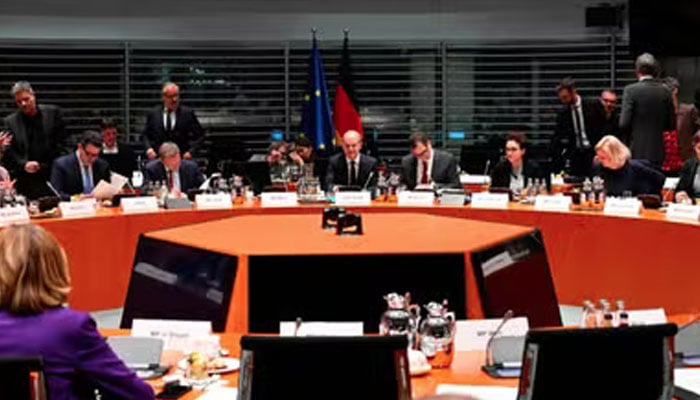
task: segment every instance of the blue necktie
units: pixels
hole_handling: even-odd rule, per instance
[[[90,175],[90,171],[89,167],[83,167],[84,169],[84,182],[83,180],[84,192],[86,194],[90,194],[92,191],[93,187],[93,183]]]

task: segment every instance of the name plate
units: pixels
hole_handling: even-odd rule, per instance
[[[261,205],[264,207],[282,207],[297,206],[297,193],[293,192],[263,192],[261,195]]]
[[[465,201],[465,193],[457,194],[453,194],[443,193],[440,198],[440,204],[442,205],[459,206],[463,206]]]
[[[165,350],[176,350],[184,352],[189,352],[195,350],[199,350],[203,347],[211,347],[215,348],[219,343],[218,336],[211,335],[211,322],[207,321],[166,320],[134,319],[132,325],[132,331],[131,335],[135,337],[146,337],[157,338],[163,340]],[[206,342],[212,340],[211,346],[207,346]]]
[[[8,207],[0,208],[0,226],[4,226],[13,224],[18,223],[28,223],[30,219],[29,214],[25,206],[14,206],[12,207]]]
[[[365,191],[349,191],[345,192],[337,192],[335,195],[335,204],[342,206],[367,206],[371,205],[371,196],[369,192]]]
[[[199,194],[195,196],[195,202],[198,209],[231,209],[232,205],[231,196],[225,193],[220,193],[218,194]]]
[[[674,220],[681,220],[696,221],[700,220],[700,206],[696,205],[691,205],[672,203],[674,204],[670,204],[666,213],[666,218]]]
[[[435,196],[433,192],[404,191],[403,191],[398,194],[398,206],[431,206],[434,204]]]
[[[455,339],[455,349],[458,351],[466,351],[485,350],[487,343],[498,327],[502,323],[503,319],[486,319],[484,320],[461,320],[457,321],[457,327]],[[520,336],[524,337],[527,333],[529,328],[529,323],[527,317],[517,317],[509,320],[504,324],[498,336]]]
[[[570,211],[572,202],[572,198],[569,196],[558,195],[560,196],[537,195],[535,200],[534,209],[540,211],[556,211],[563,212]]]
[[[471,204],[472,208],[495,209],[508,209],[509,195],[506,193],[496,193],[481,192],[477,193],[472,193],[472,202]]]
[[[363,336],[363,322],[304,322],[297,328],[297,323],[294,321],[282,321],[280,324],[280,336],[296,336],[311,336]]]
[[[152,196],[144,196],[146,197],[141,197],[121,198],[121,207],[123,212],[128,214],[131,213],[139,213],[158,212],[158,206],[157,199]]]
[[[96,203],[95,199],[87,199],[74,202],[60,202],[59,207],[62,217],[68,218],[75,217],[93,216],[96,215],[96,211],[95,207]]]
[[[628,310],[628,314],[629,320],[630,325],[649,325],[662,324],[667,323],[667,319],[664,308],[656,308],[654,309]]]
[[[631,217],[636,217],[640,214],[642,205],[641,201],[635,198],[628,198],[624,199],[620,198],[608,197],[605,202],[604,210],[604,214],[607,215]]]

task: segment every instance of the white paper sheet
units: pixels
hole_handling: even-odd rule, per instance
[[[105,180],[100,180],[95,188],[93,189],[92,194],[95,198],[100,199],[110,199],[118,193],[120,189],[113,185],[104,181]]]
[[[692,392],[696,394],[700,395],[700,369],[696,368],[686,368],[682,369],[674,369],[674,384],[679,387]]]
[[[112,172],[110,177],[110,181],[111,185],[115,187],[119,190],[121,190],[127,182],[128,180],[127,178],[117,173]]]
[[[216,387],[208,390],[202,395],[196,398],[199,400],[236,400],[238,393],[237,388]]]
[[[516,400],[518,393],[518,389],[513,387],[493,386],[460,385],[459,385],[442,384],[437,386],[436,394],[443,395],[447,394],[469,396],[475,400]]]
[[[303,322],[297,333],[298,336],[363,336],[363,322],[309,322]],[[280,323],[280,336],[294,336],[294,333],[296,322],[292,321],[284,321]]]

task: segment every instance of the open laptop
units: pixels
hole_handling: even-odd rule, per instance
[[[673,395],[673,384],[672,377],[673,367],[671,350],[677,327],[675,323],[621,328],[577,329],[538,329],[529,331],[526,337],[518,396],[518,400],[587,399],[605,400],[609,399],[662,400],[671,399]]]
[[[157,338],[125,336],[113,336],[107,338],[107,342],[112,349],[125,364],[129,368],[135,372],[140,379],[152,379],[160,377],[168,371],[170,366],[160,364],[164,344],[162,340]]]
[[[407,336],[332,337],[279,337],[245,336],[241,338],[241,371],[239,385],[239,400],[302,399],[309,400],[319,399],[350,400],[411,400],[411,393],[407,354]]]

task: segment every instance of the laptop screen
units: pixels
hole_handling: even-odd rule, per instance
[[[345,337],[276,337],[244,336],[241,341],[242,354],[239,387],[239,400],[303,399],[307,400],[320,399],[353,399],[411,400],[411,393],[407,354],[407,336]]]
[[[527,316],[531,327],[561,326],[561,318],[557,299],[543,242],[542,236],[537,229],[530,233],[472,253],[471,260],[478,287],[483,310],[486,318],[500,318],[509,310],[513,310],[515,316]]]
[[[214,332],[222,332],[225,328],[237,266],[237,257],[146,237],[142,235],[139,240],[120,328],[131,328],[133,319],[173,319],[211,321]]]
[[[549,329],[531,330],[526,337],[518,400],[591,399],[623,399],[650,400],[669,399],[672,388],[671,376],[672,372],[670,345],[677,328],[674,324],[604,329]]]

